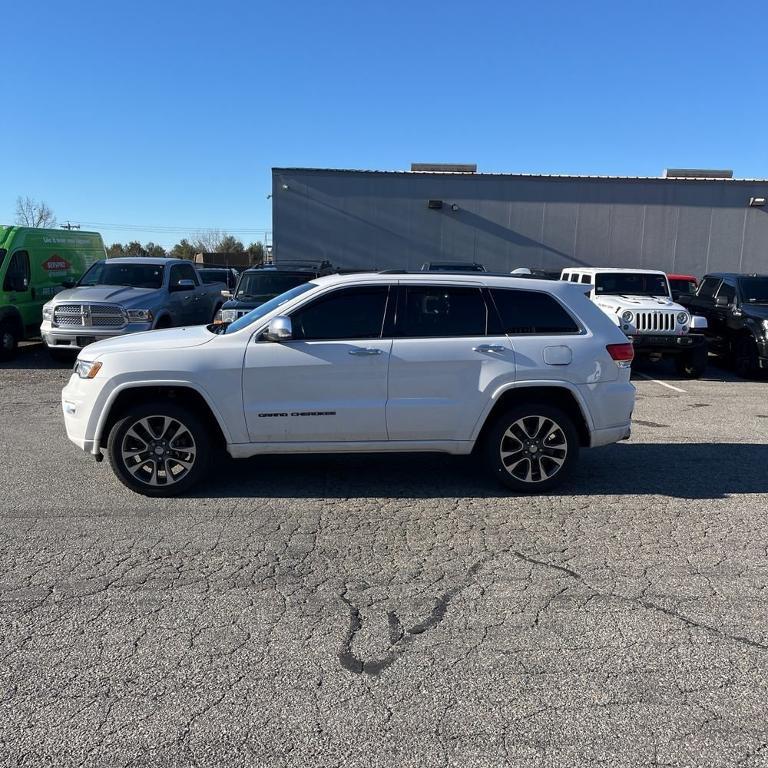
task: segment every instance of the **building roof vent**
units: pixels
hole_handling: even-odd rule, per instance
[[[691,169],[669,168],[664,171],[664,178],[681,178],[704,179],[729,179],[733,178],[733,171],[728,169],[716,170],[718,169]]]
[[[411,163],[411,172],[442,173],[461,173],[472,174],[477,172],[477,164],[453,164],[431,163]]]

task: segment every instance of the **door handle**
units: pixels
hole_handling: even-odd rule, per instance
[[[494,344],[482,344],[472,348],[472,350],[478,352],[482,353],[489,352],[502,352],[506,351],[506,347],[504,345]]]
[[[350,350],[349,350],[348,354],[356,356],[360,356],[379,355],[382,353],[381,349],[373,348],[355,348]]]

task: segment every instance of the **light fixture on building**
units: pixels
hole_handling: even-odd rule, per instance
[[[442,209],[443,205],[443,201],[436,199],[429,199],[428,202],[428,208],[437,210]]]
[[[750,197],[749,202],[749,207],[761,207],[766,205],[766,197]]]

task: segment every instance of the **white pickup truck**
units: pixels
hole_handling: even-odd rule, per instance
[[[667,276],[664,272],[656,270],[605,268],[569,268],[562,271],[561,280],[585,285],[589,298],[632,340],[636,356],[654,360],[670,357],[674,359],[677,372],[687,378],[700,378],[706,368],[708,355],[705,337],[700,333],[708,326],[705,318],[693,315],[684,307],[673,301]]]
[[[629,379],[633,348],[621,331],[576,287],[565,283],[475,274],[381,273],[320,277],[292,288],[229,324],[167,330],[98,342],[83,350],[61,398],[67,434],[76,445],[100,460],[105,449],[116,476],[129,488],[145,495],[168,496],[182,493],[203,477],[212,453],[225,449],[236,459],[267,453],[423,451],[467,454],[481,444],[489,471],[515,491],[542,492],[561,482],[575,465],[580,448],[604,445],[629,437],[635,390]]]

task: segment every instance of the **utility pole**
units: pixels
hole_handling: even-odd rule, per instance
[[[64,229],[71,230],[76,229],[80,230],[80,225],[78,224],[71,224],[68,219],[66,224],[59,225]]]

